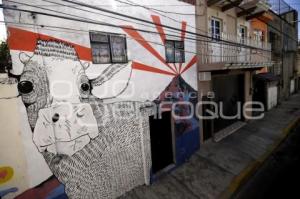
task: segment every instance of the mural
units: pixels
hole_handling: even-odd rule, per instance
[[[13,176],[13,172],[14,174],[13,168],[9,167],[5,166],[7,167],[0,167],[0,184],[3,184],[9,181]]]
[[[0,185],[9,182],[12,178],[14,174],[14,172],[13,168],[9,167],[5,166],[7,167],[0,167]],[[12,188],[0,189],[0,198],[5,197],[3,196],[10,194],[8,193],[13,193],[18,191],[18,188],[14,187]]]
[[[182,76],[193,67],[195,67],[197,60],[196,54],[194,55],[185,63],[167,63],[166,58],[157,51],[155,49],[139,32],[135,30],[133,26],[124,26],[123,30],[131,37],[142,47],[148,51],[152,56],[160,61],[165,68],[166,69],[160,69],[154,66],[150,66],[136,61],[133,64],[133,68],[137,70],[169,76],[173,76],[173,78],[169,84],[153,102],[158,105],[163,102],[188,102],[193,104],[195,108],[198,101],[198,92],[191,86],[190,86]],[[176,164],[179,165],[185,162],[200,146],[199,123],[194,111],[192,119],[183,119],[175,120],[176,148]],[[166,45],[166,41],[167,37],[159,16],[151,15],[152,20],[156,27],[161,39],[161,45]],[[177,116],[188,116],[191,114],[190,105],[184,104],[175,106],[175,112]],[[181,41],[185,41],[185,37],[187,25],[187,21],[182,21],[181,26]],[[170,107],[163,107],[171,109],[171,105],[166,105]],[[198,78],[195,74],[194,79]]]
[[[69,43],[51,40],[38,40],[34,52],[31,56],[21,52],[19,57],[24,66],[18,87],[27,110],[29,122],[33,131],[33,141],[44,157],[52,172],[64,186],[65,191],[69,198],[114,198],[140,184],[149,183],[150,175],[150,149],[144,141],[149,138],[147,119],[148,114],[143,103],[131,102],[118,102],[111,104],[104,104],[101,99],[97,98],[91,94],[92,88],[110,80],[113,76],[127,67],[131,67],[131,63],[121,65],[115,64],[107,67],[100,76],[91,80],[84,74],[89,65],[80,61],[74,48]],[[32,190],[24,193],[24,197],[36,192]],[[55,179],[52,178],[43,184],[55,183]],[[145,146],[146,151],[142,151],[141,145]]]
[[[154,75],[171,78],[170,83],[168,78],[159,91],[159,96],[155,95],[154,103],[158,104],[164,101],[177,102],[189,102],[193,104],[197,102],[197,91],[189,83],[193,78],[188,79],[185,75],[195,69],[197,60],[195,55],[188,58],[186,63],[171,64],[166,62],[164,55],[160,53],[132,26],[123,26],[123,31],[141,47],[148,52],[151,59],[159,60],[163,67],[154,66],[141,59],[136,59],[129,63],[119,64],[103,65],[104,69],[96,78],[90,78],[87,74],[91,60],[91,49],[86,47],[50,36],[13,27],[8,27],[10,34],[9,45],[14,54],[18,51],[18,60],[13,60],[17,70],[21,69],[21,73],[18,88],[27,112],[28,119],[32,132],[32,141],[36,146],[54,175],[37,186],[19,195],[17,199],[36,198],[115,198],[137,186],[150,183],[151,157],[149,127],[149,116],[154,114],[153,102],[129,101],[120,100],[129,83],[136,74],[132,71],[139,71],[148,76]],[[199,128],[197,118],[188,119],[175,121],[176,147],[176,164],[182,164],[199,146]],[[115,78],[122,76],[126,83],[117,93],[106,98],[99,98],[93,93],[97,88],[101,90],[104,85],[109,85]],[[152,15],[152,19],[161,39],[161,46],[165,45],[166,36],[160,22],[160,17]],[[176,106],[176,113],[182,116],[190,114],[191,110],[188,105]],[[181,25],[181,41],[185,40],[187,22],[183,21]],[[120,99],[110,103],[106,103],[106,99]],[[7,193],[14,190],[10,189],[2,193]],[[166,93],[171,93],[171,97],[167,97]],[[144,90],[144,85],[137,85]]]

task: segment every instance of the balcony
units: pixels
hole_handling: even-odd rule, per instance
[[[202,54],[199,61],[200,67],[200,71],[226,70],[231,69],[260,68],[265,67],[272,66],[271,55],[271,44],[266,42],[257,41],[249,38],[244,38],[234,35],[223,34],[221,36],[221,40],[229,41],[237,44],[237,46],[233,46],[227,43],[225,43],[216,39],[211,39],[210,41],[202,42],[200,48],[202,50]],[[238,44],[245,45],[247,46],[238,46]],[[213,35],[209,32],[210,37]],[[207,49],[206,51],[202,49]]]
[[[237,16],[239,17],[246,16],[246,19],[249,20],[253,18],[263,16],[271,7],[271,5],[268,0],[207,0],[207,6],[216,6],[220,8],[221,8],[222,12],[224,12],[230,9],[235,8],[236,8]]]

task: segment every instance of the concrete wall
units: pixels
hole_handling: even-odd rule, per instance
[[[143,23],[115,15],[81,7],[85,11],[69,7],[38,1],[29,0],[25,2],[14,3],[3,0],[5,6],[17,5],[16,8],[72,17],[80,17],[84,20],[96,20],[98,23],[86,23],[19,11],[5,10],[4,14],[9,34],[8,38],[13,65],[12,73],[20,76],[20,81],[34,86],[21,94],[22,103],[13,105],[22,111],[14,114],[23,118],[18,128],[25,137],[18,138],[23,145],[22,149],[24,160],[29,168],[20,169],[27,177],[19,181],[25,186],[14,184],[19,190],[18,194],[31,187],[19,197],[28,198],[41,194],[41,198],[67,194],[69,198],[83,197],[106,198],[114,198],[140,184],[149,184],[150,180],[151,157],[148,116],[153,113],[149,107],[149,101],[171,101],[167,97],[161,95],[167,92],[173,96],[171,100],[197,102],[197,98],[190,99],[190,95],[176,98],[176,93],[197,93],[196,48],[195,35],[189,35],[186,31],[195,32],[195,8],[183,2],[155,0],[151,4],[165,4],[161,13],[136,6],[126,6],[113,0],[100,1],[105,9],[147,20],[153,24]],[[96,31],[126,35],[128,63],[120,64],[93,64],[89,31]],[[176,165],[180,164],[187,160],[192,153],[199,148],[199,126],[196,117],[189,120],[176,121],[176,154]],[[164,39],[175,40],[183,40],[185,45],[185,64],[168,64],[165,60],[165,52]],[[62,121],[60,116],[68,113],[61,103],[69,103],[76,114],[71,114],[70,121],[63,118],[62,127],[49,124]],[[82,129],[76,121],[81,114],[79,106],[83,106],[84,116],[88,122],[83,124]],[[180,12],[192,15],[180,15],[169,13],[175,10],[173,4],[180,7]],[[153,23],[172,26],[182,31],[173,31]],[[97,5],[99,1],[85,0],[84,4]],[[114,116],[114,110],[126,117],[120,118]],[[127,116],[133,113],[139,113],[136,119]],[[148,0],[134,2],[149,5]],[[5,198],[13,198],[13,194],[7,194]],[[153,31],[155,33],[148,33],[138,30]],[[109,23],[117,27],[108,26],[103,23]],[[88,86],[88,90],[84,90],[82,85]],[[44,5],[41,9],[33,6]],[[185,108],[180,112],[185,112],[189,108]],[[62,145],[60,139],[67,143]]]
[[[294,78],[296,70],[296,55],[297,51],[296,47],[298,38],[297,29],[297,23],[292,23],[293,21],[297,21],[297,13],[291,12],[281,15],[282,19],[274,13],[270,13],[274,19],[269,22],[270,26],[268,31],[277,34],[278,36],[277,40],[281,40],[275,45],[273,50],[272,48],[272,60],[276,63],[274,66],[273,71],[280,71],[275,75],[279,74],[281,80],[280,84],[279,95],[279,100],[283,100],[287,98],[290,94],[290,82],[291,78]],[[283,34],[277,30],[284,32]]]

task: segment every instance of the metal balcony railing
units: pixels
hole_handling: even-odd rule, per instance
[[[212,39],[207,42],[202,42],[203,48],[207,49],[207,53],[203,54],[200,61],[204,64],[221,63],[231,63],[252,64],[262,64],[271,62],[271,44],[267,42],[263,42],[254,40],[249,38],[243,38],[239,36],[222,33],[220,36],[216,35],[212,35],[210,31],[209,34]],[[237,44],[237,46],[233,46],[230,44],[220,41],[220,39],[232,42]],[[241,46],[238,44],[245,45],[247,46]]]

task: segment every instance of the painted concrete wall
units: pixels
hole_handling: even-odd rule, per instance
[[[16,196],[16,192],[22,192],[29,188],[30,188],[28,178],[28,166],[23,149],[23,141],[21,135],[20,120],[20,116],[18,108],[18,98],[6,99],[2,98],[9,98],[14,97],[18,95],[16,84],[4,85],[6,84],[0,84],[0,89],[1,97],[0,106],[1,110],[0,117],[1,132],[0,157],[0,196],[5,195],[5,192],[12,192],[10,197]]]
[[[270,85],[267,89],[267,97],[268,101],[266,102],[268,103],[267,106],[267,110],[269,110],[276,106],[277,106],[278,100],[278,89],[277,85]]]
[[[13,185],[19,189],[18,195],[28,188],[19,198],[26,198],[41,194],[41,198],[67,195],[71,198],[79,197],[114,198],[140,184],[149,184],[151,165],[151,158],[148,116],[153,113],[146,102],[183,101],[197,102],[197,98],[191,99],[189,93],[197,93],[197,83],[195,41],[187,38],[196,38],[192,35],[187,35],[186,31],[195,32],[195,7],[175,0],[170,1],[154,0],[150,4],[161,5],[165,12],[162,14],[139,7],[122,5],[112,0],[101,1],[103,8],[153,22],[174,27],[182,31],[174,31],[151,24],[146,25],[136,21],[82,7],[85,11],[42,1],[27,0],[16,3],[3,1],[4,5],[16,5],[18,9],[23,9],[73,17],[121,26],[114,27],[74,21],[16,11],[4,10],[5,20],[8,24],[9,42],[13,64],[12,74],[20,75],[20,81],[33,83],[33,90],[21,96],[23,101],[17,105],[21,121],[18,127],[21,132],[18,139],[23,144],[22,148],[25,168],[21,170],[28,176],[22,182],[24,186]],[[126,35],[127,51],[129,62],[124,64],[92,64],[91,49],[89,31],[96,31]],[[176,165],[182,164],[199,146],[199,126],[196,117],[189,120],[175,121],[176,147]],[[165,60],[165,52],[164,39],[183,40],[185,45],[185,64],[168,64]],[[68,102],[74,111],[68,120],[60,117],[68,112],[61,102]],[[131,114],[138,117],[115,118],[114,111],[127,115]],[[173,4],[180,7],[180,12],[192,15],[180,15],[168,13],[175,10]],[[77,121],[79,116],[89,122],[80,127]],[[84,0],[85,4],[98,5],[100,1]],[[189,108],[178,109],[179,114],[189,114]],[[82,84],[91,84],[88,91],[82,90]],[[141,32],[137,29],[156,32],[157,34]],[[167,92],[174,96],[170,98],[161,95]],[[148,0],[134,2],[149,5]],[[176,98],[176,93],[186,93]],[[8,194],[5,198],[12,198],[13,194]],[[64,82],[68,82],[69,87],[65,87]],[[57,127],[51,123],[63,125]],[[41,8],[32,6],[45,5]],[[61,81],[63,84],[53,84]],[[70,95],[58,95],[65,93]]]
[[[290,94],[290,79],[295,76],[296,57],[297,51],[296,47],[297,45],[297,28],[289,24],[273,13],[271,13],[273,20],[269,21],[270,26],[268,27],[268,31],[279,34],[277,30],[282,30],[284,33],[284,35],[279,35],[280,42],[278,44],[275,49],[278,53],[272,53],[272,60],[277,62],[274,69],[276,71],[280,71],[280,77],[281,81],[280,84],[279,97],[279,101],[284,100],[288,98]],[[288,20],[293,21],[297,20],[292,20],[293,12],[282,15],[283,18],[287,17]]]

